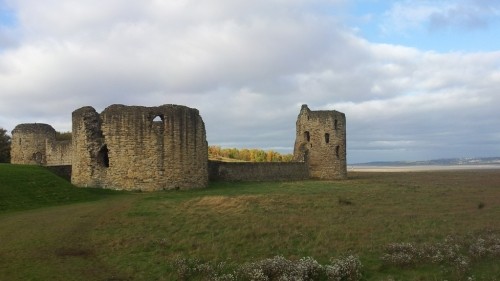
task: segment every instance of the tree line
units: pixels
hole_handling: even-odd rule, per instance
[[[275,151],[271,150],[254,149],[250,149],[242,148],[244,149],[230,148],[222,148],[219,146],[208,146],[209,159],[217,160],[232,159],[241,161],[254,162],[290,162],[294,159],[292,154],[281,154]]]
[[[10,163],[10,155],[11,137],[7,134],[7,130],[4,129],[0,127],[0,163]]]

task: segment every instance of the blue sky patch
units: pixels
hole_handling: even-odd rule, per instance
[[[426,51],[448,52],[459,51],[467,52],[494,51],[500,49],[500,40],[496,33],[500,26],[500,2],[467,0],[413,1],[395,1],[365,0],[350,4],[351,15],[349,23],[357,32],[361,36],[371,42],[410,46]]]
[[[5,1],[1,0],[0,1],[0,26],[5,26],[10,27],[15,26],[17,22],[17,18],[15,12],[10,8],[6,5]]]

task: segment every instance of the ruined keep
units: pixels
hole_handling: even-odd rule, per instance
[[[294,161],[304,161],[309,168],[309,174],[311,178],[328,180],[335,179],[343,179],[347,178],[346,150],[346,121],[345,114],[337,111],[311,111],[307,105],[302,105],[296,124],[296,138],[294,148]]]
[[[71,170],[71,182],[78,187],[99,187],[113,189],[150,191],[161,190],[202,188],[207,186],[209,180],[235,181],[261,181],[319,179],[330,180],[347,178],[346,151],[346,119],[343,113],[336,111],[311,111],[306,105],[302,105],[296,124],[296,137],[294,149],[294,163],[243,163],[208,161],[208,148],[204,123],[197,109],[176,105],[165,105],[154,107],[111,105],[101,113],[89,106],[75,110],[72,114],[72,141],[56,141],[56,131],[48,124],[20,124],[12,131],[11,160],[12,164],[29,164],[49,166]]]
[[[91,107],[83,107],[73,112],[73,127],[72,131],[73,143],[72,183],[78,186],[87,187],[91,186],[129,190],[139,189],[147,191],[174,189],[201,188],[207,186],[208,182],[207,161],[208,157],[208,148],[204,123],[197,109],[176,105],[164,105],[156,107],[149,107],[112,105],[99,114]]]
[[[31,164],[51,166],[67,165],[71,165],[71,141],[56,141],[56,132],[53,127],[47,124],[39,123],[32,123],[30,124],[21,124],[15,127],[12,132],[11,151],[11,164]]]

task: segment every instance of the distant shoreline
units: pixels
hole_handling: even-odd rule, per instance
[[[402,166],[388,166],[352,165],[348,165],[347,170],[350,172],[403,172],[426,171],[461,170],[475,170],[496,169],[500,169],[500,165],[490,164],[492,165],[485,164],[483,165],[424,165]]]

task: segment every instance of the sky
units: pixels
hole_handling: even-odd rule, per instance
[[[311,110],[337,110],[345,113],[347,121],[347,163],[360,163],[374,161],[410,161],[449,158],[500,156],[500,0],[403,0],[397,1],[375,0],[203,0],[85,0],[0,0],[0,126],[10,131],[19,123],[49,123],[58,131],[71,131],[71,112],[83,106],[93,106],[99,112],[111,104],[154,106],[165,104],[180,104],[198,109],[205,123],[208,143],[225,147],[272,149],[286,153],[292,152],[295,135],[295,122],[302,104],[307,104]]]

